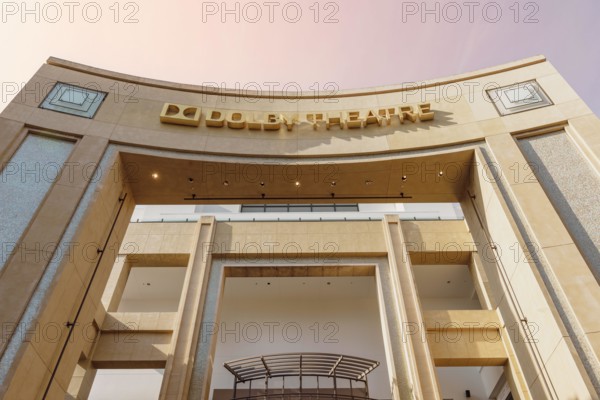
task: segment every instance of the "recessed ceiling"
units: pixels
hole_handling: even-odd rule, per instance
[[[137,300],[156,300],[179,299],[181,295],[186,269],[185,267],[141,267],[132,267],[122,297],[122,301]]]
[[[231,277],[226,279],[225,286],[224,298],[240,300],[246,298],[282,301],[297,300],[323,300],[327,298],[344,299],[368,298],[376,295],[375,277],[369,276],[367,277],[292,277],[286,278],[272,277],[243,278]]]
[[[474,291],[474,287],[468,266],[466,265],[413,265],[413,272],[420,298],[468,298],[472,297]]]
[[[381,157],[376,161],[337,161],[333,159],[329,161],[268,160],[219,162],[200,160],[197,155],[189,155],[190,159],[176,157],[170,158],[133,153],[120,153],[129,175],[128,180],[137,204],[218,204],[311,203],[357,202],[361,203],[410,202],[422,203],[433,202],[457,202],[462,198],[468,180],[473,151],[468,149],[455,152],[406,158]]]

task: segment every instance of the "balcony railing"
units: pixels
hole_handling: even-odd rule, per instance
[[[362,400],[369,399],[369,393],[367,375],[379,365],[378,361],[353,356],[325,353],[287,353],[258,356],[227,362],[223,365],[234,377],[233,400],[275,399],[289,400],[304,399],[349,399]],[[262,387],[256,388],[258,382]],[[286,378],[288,378],[288,384],[286,388]],[[255,389],[251,388],[255,382]],[[289,385],[292,380],[294,385]]]

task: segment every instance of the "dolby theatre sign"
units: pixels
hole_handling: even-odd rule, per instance
[[[199,127],[203,119],[205,127],[237,129],[246,129],[258,131],[278,131],[284,126],[290,132],[295,125],[304,124],[312,125],[313,129],[317,130],[323,127],[327,129],[334,127],[352,129],[364,128],[370,125],[389,125],[395,120],[402,124],[408,121],[415,123],[422,121],[429,121],[434,119],[434,113],[431,109],[430,103],[422,103],[415,106],[399,106],[373,109],[361,111],[357,110],[326,112],[293,113],[237,111],[212,109],[203,114],[201,107],[169,103],[165,103],[160,116],[161,123]]]

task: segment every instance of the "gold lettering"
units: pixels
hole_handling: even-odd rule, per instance
[[[246,127],[246,118],[245,113],[239,112],[230,112],[227,117],[226,119],[227,125],[229,128],[236,129],[242,129]]]
[[[285,114],[283,115],[282,116],[283,122],[286,126],[288,131],[290,131],[292,130],[294,125],[298,120],[298,115],[296,114],[291,115]]]
[[[236,111],[208,110],[206,116],[206,127],[221,127],[226,126],[232,129],[241,129],[273,131],[279,131],[284,124],[288,131],[292,131],[295,124],[308,122],[316,131],[324,124],[327,130],[338,125],[342,130],[346,127],[350,129],[364,128],[376,124],[381,127],[383,124],[390,125],[393,117],[397,116],[401,124],[407,120],[413,122],[434,120],[434,111],[432,111],[430,103],[420,103],[415,106],[388,107],[363,111],[336,111],[324,113],[308,113],[303,115],[307,118],[300,120],[298,114],[282,113],[260,113]],[[166,103],[163,107],[160,117],[161,122],[174,124],[198,126],[202,115],[200,107]]]
[[[315,113],[311,114],[306,114],[307,121],[312,124],[314,130],[318,129],[319,124],[324,122],[323,115],[322,113]]]
[[[262,120],[260,120],[256,119],[256,115],[253,113],[249,113],[249,121],[248,119],[247,125],[248,129],[253,130],[262,130],[263,127]]]
[[[371,110],[370,109],[365,120],[365,125],[374,124],[381,126],[382,118],[375,111]]]
[[[347,114],[348,116],[346,122],[347,127],[351,129],[362,128],[364,120],[360,117],[360,112],[358,111],[351,111]]]
[[[336,113],[327,113],[326,124],[326,128],[329,130],[332,126],[336,125],[340,126],[341,129],[343,129],[343,122],[340,111]]]
[[[424,103],[418,105],[419,115],[419,119],[422,121],[426,121],[433,120],[434,118],[434,113],[435,112],[431,111],[430,103]]]
[[[201,108],[195,106],[167,103],[165,103],[160,116],[160,121],[163,123],[181,125],[192,126],[196,127],[200,125],[201,112]]]
[[[400,107],[400,112],[399,116],[401,124],[402,123],[404,123],[404,119],[406,118],[412,122],[416,122],[417,118],[416,114],[414,113],[413,108],[412,106],[404,106]]]
[[[280,116],[276,114],[267,114],[266,118],[266,122],[263,125],[264,129],[268,131],[276,131],[280,129],[281,128],[282,120]]]
[[[396,115],[396,109],[397,108],[393,107],[391,108],[379,109],[378,111],[381,118],[385,119],[387,125],[391,125],[391,118]]]
[[[215,110],[209,110],[207,114],[206,121],[206,126],[209,127],[223,127],[225,123],[225,119],[223,113],[219,111]]]

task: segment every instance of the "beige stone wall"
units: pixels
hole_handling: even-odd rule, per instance
[[[540,125],[537,121],[543,120],[545,125],[561,122],[591,112],[543,56],[456,78],[426,82],[421,89],[388,87],[346,93],[332,101],[315,100],[311,98],[286,99],[284,95],[240,101],[234,97],[210,94],[210,90],[189,86],[185,92],[180,84],[167,84],[113,73],[56,59],[41,68],[27,86],[29,92],[46,87],[58,79],[65,82],[78,82],[82,86],[91,85],[106,92],[109,96],[93,121],[65,124],[64,118],[36,108],[42,99],[35,96],[19,97],[9,105],[2,115],[10,119],[27,119],[39,125],[98,135],[115,141],[178,150],[216,153],[266,155],[311,155],[315,156],[383,152],[421,148],[476,141],[496,132],[525,130]],[[306,119],[306,113],[341,112],[355,110],[364,112],[372,108],[417,104],[429,101],[438,118],[422,124],[393,125],[377,127],[377,134],[360,135],[360,140],[347,140],[364,132],[364,130],[341,130],[336,127],[326,130],[324,124],[317,133]],[[500,118],[484,93],[485,89],[526,81],[536,78],[556,105],[530,113]],[[222,128],[205,128],[206,113],[216,108],[226,113],[231,111],[287,113],[298,117],[300,123],[289,132],[283,127],[278,131],[253,131]],[[200,127],[179,126],[160,123],[159,116],[166,102],[200,107],[203,114]],[[121,79],[131,82],[129,91],[124,89],[125,83]],[[115,91],[115,80],[121,90]]]
[[[312,261],[315,255],[312,246],[318,238],[338,245],[337,264],[335,275],[348,273],[355,274],[358,270],[338,265],[351,265],[356,257],[388,257],[390,243],[385,240],[384,226],[381,221],[358,221],[354,222],[222,222],[216,223],[214,235],[198,241],[198,245],[189,246],[188,251],[203,249],[199,265],[194,261],[188,264],[190,280],[194,270],[200,272],[210,264],[210,258],[216,257],[248,264],[248,275],[238,276],[263,276],[259,274],[281,274],[272,266],[257,275],[250,270],[262,270],[254,264],[258,260],[261,265],[268,265],[271,260],[285,261],[288,252],[282,251],[286,243],[294,243],[294,249],[300,249],[300,254],[294,254],[293,261],[286,269],[291,270],[297,260],[308,259]],[[425,339],[433,334],[434,339],[429,340],[432,353],[422,361],[431,368],[435,365],[507,365],[508,357],[499,332],[500,325],[496,311],[445,312],[431,312],[424,314],[422,332],[414,333],[416,343],[423,338],[422,344],[427,346]],[[414,240],[419,239],[430,245],[434,243],[453,243],[457,240],[473,242],[464,221],[412,221],[402,223],[402,229]],[[163,223],[137,223],[131,224],[124,242],[146,241],[148,236],[162,232],[170,232],[176,235],[199,224]],[[144,354],[142,350],[129,350],[135,356],[126,361],[132,365],[149,365],[149,359],[157,363],[162,362],[164,355],[155,352],[151,355],[151,346]],[[156,340],[155,336],[147,335],[143,316],[110,313],[106,321],[137,318],[143,339],[141,349],[149,341]],[[182,328],[197,320],[199,309],[195,299],[191,304],[186,300],[187,305],[183,306],[180,323]],[[106,355],[114,354],[122,344],[110,345],[114,339],[114,333],[107,332],[107,339],[101,342],[102,352],[98,359],[104,365],[111,365]],[[181,332],[176,345],[171,344],[175,359],[179,347],[188,348],[185,354],[189,354],[196,347],[185,341],[190,338],[186,331]],[[186,393],[185,386],[176,386],[171,390],[173,378],[169,378],[167,386],[163,387],[165,398],[177,398]],[[163,237],[161,246],[155,247],[165,250],[164,261],[170,252],[178,248],[170,238]],[[445,339],[448,323],[463,338],[456,343],[448,343]],[[130,255],[145,261],[155,256],[152,249],[140,249],[138,254]],[[177,368],[186,364],[174,362],[167,369],[166,376],[178,376]],[[474,330],[469,322],[474,320],[489,323],[486,331],[481,327]],[[369,246],[356,247],[357,241],[369,235],[372,241]],[[185,297],[200,295],[199,288],[207,288],[201,284],[191,291],[189,287]],[[436,396],[437,388],[434,382],[432,387],[419,389]],[[298,273],[311,273],[295,266],[298,271],[276,276],[294,276]],[[118,356],[112,365],[124,365]],[[373,269],[364,269],[365,274],[374,274]],[[409,299],[408,295],[398,291],[397,295]],[[441,265],[448,261],[443,258],[437,258]],[[416,250],[412,256],[419,259],[420,253]],[[327,263],[327,259],[318,254],[320,261]],[[232,274],[241,273],[232,267]],[[471,255],[459,255],[468,259]],[[152,320],[156,326],[156,315]],[[442,328],[436,328],[436,324],[441,324]],[[413,312],[420,313],[416,308]]]
[[[48,288],[39,313],[26,327],[29,333],[24,337],[9,375],[1,389],[5,398],[41,398],[45,392],[48,398],[63,398],[80,357],[90,357],[98,336],[98,328],[102,323],[104,310],[99,301],[127,228],[128,220],[133,210],[134,202],[131,196],[126,196],[127,184],[106,174],[102,182],[95,187],[88,203],[76,214],[82,217],[78,227],[74,227],[75,234],[70,240],[69,252],[65,252],[52,283]],[[30,227],[29,232],[37,232],[39,243],[59,243],[60,236],[58,232],[53,237],[52,232],[58,228],[61,220],[64,229],[77,209],[80,197],[70,202],[58,183],[54,188],[57,198],[55,202],[46,200],[42,206],[53,219],[53,223],[44,225],[43,230],[36,230]],[[27,302],[35,286],[18,285],[17,281],[33,283],[31,266],[21,266],[20,277],[12,278],[4,273],[0,280],[5,284],[10,284],[11,289],[3,290],[3,299],[12,299],[15,303],[9,307],[2,306],[3,313],[26,312]],[[82,152],[72,154],[80,159],[85,155],[99,159],[98,148],[88,148],[82,143]],[[81,197],[89,182],[75,182],[71,188],[78,189]],[[18,317],[3,315],[3,321],[16,321]],[[39,215],[31,225],[44,221]],[[47,265],[51,257],[40,258]],[[7,345],[8,341],[4,340],[2,344]],[[113,158],[113,164],[119,158]],[[44,272],[42,267],[38,273]]]
[[[458,363],[471,359],[506,360],[509,379],[519,398],[598,398],[600,341],[597,311],[600,307],[600,288],[579,249],[583,245],[571,236],[537,180],[526,182],[512,177],[527,161],[514,140],[564,130],[596,173],[600,170],[600,122],[543,56],[534,58],[449,79],[428,82],[416,90],[391,87],[342,93],[330,103],[307,97],[294,102],[281,97],[250,102],[227,93],[215,96],[204,88],[140,79],[54,59],[41,67],[24,89],[29,95],[16,97],[0,115],[0,162],[7,163],[30,131],[62,136],[76,142],[61,177],[53,184],[18,244],[23,250],[68,239],[82,246],[51,266],[52,252],[27,253],[28,257],[11,256],[0,274],[2,340],[0,344],[0,398],[64,398],[64,393],[85,393],[93,377],[95,353],[98,365],[109,365],[116,352],[108,343],[115,333],[105,329],[104,318],[133,318],[144,327],[137,332],[145,346],[126,350],[135,356],[112,361],[167,366],[163,398],[185,398],[197,329],[202,314],[207,273],[213,259],[253,257],[263,261],[292,254],[304,259],[364,257],[385,259],[391,267],[400,319],[421,324],[424,318],[411,279],[410,264],[457,263],[469,265],[484,311],[498,318],[504,354],[496,344],[473,354],[412,343],[405,361],[413,367],[412,383],[419,398],[435,395],[436,377],[431,371],[436,358]],[[291,202],[311,199],[322,202],[383,201],[461,201],[467,222],[336,222],[260,223],[216,222],[208,218],[197,224],[134,224],[125,232],[134,204],[188,203]],[[159,316],[155,325],[150,316],[121,316],[113,314],[130,267],[136,263],[188,265],[183,301],[176,316]],[[58,81],[93,85],[109,94],[94,118],[86,119],[38,108],[45,91]],[[310,123],[308,114],[343,115],[406,105],[413,106],[428,102],[436,117],[377,124],[358,129]],[[501,117],[485,93],[485,88],[508,85],[535,79],[553,102],[552,106]],[[297,116],[290,129],[284,124],[278,131],[206,127],[207,111],[215,109],[249,115],[270,113]],[[201,107],[199,126],[180,126],[159,121],[166,102]],[[99,162],[104,170],[103,180],[95,183],[85,178],[84,169]],[[256,180],[245,173],[248,167],[259,167],[263,172]],[[524,341],[536,325],[539,329],[538,343]],[[303,177],[289,177],[290,167],[297,167]],[[135,93],[110,88],[133,85]],[[439,252],[435,244],[454,245]],[[58,339],[49,336],[53,326]],[[171,332],[164,327],[172,319]],[[67,336],[75,338],[65,346]]]
[[[483,168],[477,168],[474,172],[473,181],[468,190],[470,196],[461,203],[478,251],[478,260],[486,274],[492,307],[498,310],[505,330],[504,334],[509,339],[521,366],[524,381],[532,398],[579,396],[583,399],[594,394],[586,374],[582,374],[582,357],[568,344],[569,336],[562,318],[552,298],[551,289],[545,283],[535,259],[546,257],[539,244],[523,237],[524,232],[513,207],[500,187],[505,182],[507,169],[503,169],[504,174],[493,175]],[[551,236],[562,227],[552,208],[545,208],[542,199],[538,198],[527,215],[539,215],[540,223],[549,224],[542,232]],[[586,277],[592,275],[588,267],[575,274],[582,277],[580,284],[585,285]],[[476,159],[482,167],[487,164],[483,153],[477,151]],[[574,373],[565,379],[565,364],[571,365],[566,369]],[[558,240],[568,240],[568,236],[557,235]],[[587,293],[593,297],[595,288]],[[560,367],[554,362],[561,358]],[[504,158],[510,154],[505,148]],[[532,254],[532,249],[537,249],[536,254]],[[581,307],[580,312],[587,313]],[[556,266],[565,265],[557,262]],[[582,292],[588,291],[581,287]]]

